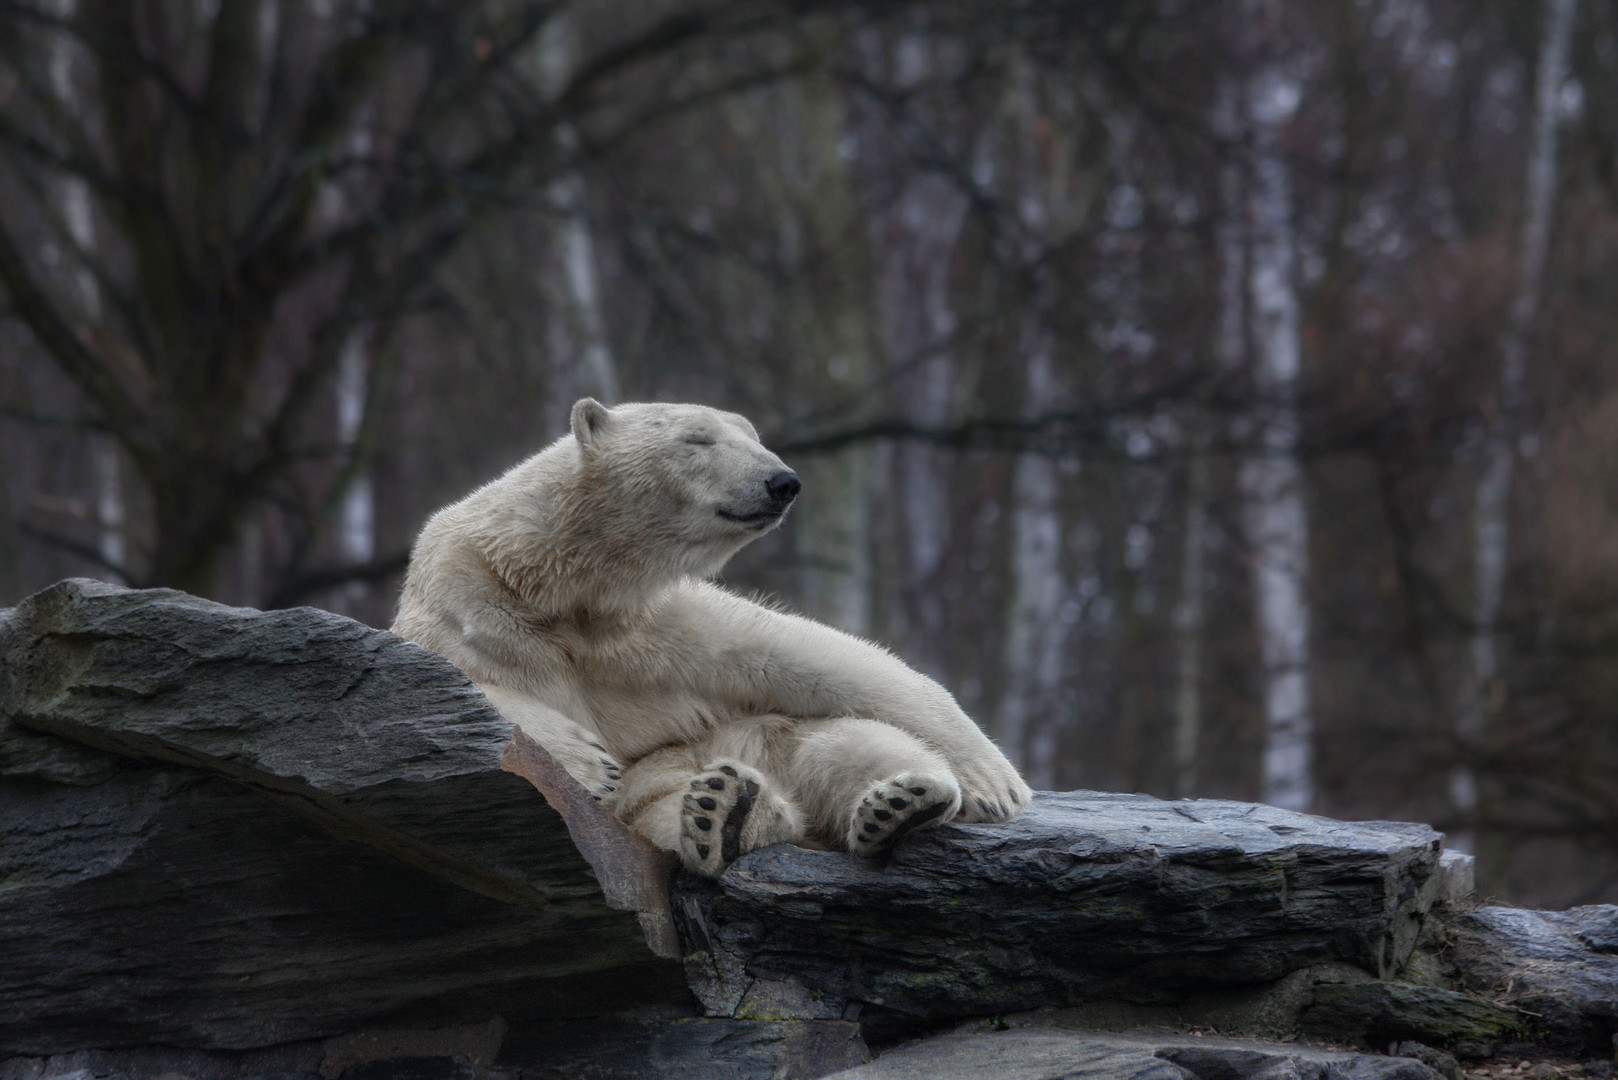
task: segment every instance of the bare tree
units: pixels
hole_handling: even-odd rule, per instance
[[[1302,361],[1295,270],[1290,167],[1282,149],[1282,130],[1298,106],[1301,90],[1279,47],[1282,13],[1278,4],[1257,0],[1243,8],[1261,43],[1244,88],[1247,125],[1253,147],[1251,249],[1248,273],[1254,346],[1254,383],[1261,405],[1256,453],[1243,462],[1240,473],[1246,522],[1253,549],[1253,573],[1266,717],[1262,793],[1264,801],[1290,809],[1309,810],[1314,802],[1309,654],[1309,529],[1302,468],[1297,456],[1298,424],[1295,402]]]
[[[1500,347],[1499,387],[1485,442],[1483,467],[1477,481],[1474,512],[1473,630],[1469,644],[1471,671],[1463,686],[1456,733],[1465,753],[1487,753],[1496,735],[1494,728],[1500,694],[1496,638],[1509,557],[1509,503],[1522,424],[1531,334],[1538,318],[1557,183],[1560,97],[1567,77],[1568,55],[1577,5],[1576,0],[1547,0],[1535,87],[1516,285]],[[1460,821],[1490,819],[1495,814],[1475,769],[1464,760],[1451,774],[1451,796]],[[1499,871],[1499,853],[1478,851],[1485,864],[1479,868],[1483,880],[1495,880]],[[1473,849],[1484,839],[1475,827],[1456,838],[1462,849]]]
[[[523,61],[558,8],[549,4],[336,4],[244,2],[227,4],[91,4],[65,15],[21,1],[0,5],[0,59],[11,87],[0,107],[0,150],[14,183],[0,220],[0,288],[46,358],[71,380],[141,482],[150,510],[146,549],[116,569],[130,580],[211,592],[219,566],[250,514],[273,508],[292,530],[273,595],[288,596],[300,575],[330,579],[310,566],[332,512],[361,472],[375,413],[367,409],[352,439],[333,447],[323,409],[347,346],[362,329],[371,345],[373,380],[402,321],[435,298],[435,272],[477,216],[524,202],[537,184],[568,172],[563,131],[574,127],[582,153],[791,63],[791,45],[726,51],[727,64],[688,64],[705,43],[757,41],[777,24],[766,2],[628,12],[596,33],[563,86],[544,94]],[[48,202],[62,180],[84,185],[98,243],[86,246]],[[81,55],[94,93],[70,98],[38,66],[62,47]],[[58,270],[40,261],[31,231],[44,226],[65,255]],[[89,274],[103,299],[98,312],[61,278]],[[668,91],[652,99],[631,88],[663,79]]]

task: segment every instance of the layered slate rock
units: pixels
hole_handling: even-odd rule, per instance
[[[527,1016],[570,1017],[648,1005],[694,1010],[677,962],[666,900],[667,858],[632,836],[492,709],[459,670],[416,644],[312,608],[268,613],[226,607],[167,590],[135,591],[75,580],[50,588],[0,616],[0,787],[0,1046],[20,1054],[146,1043],[225,1048],[269,1045],[348,1031],[369,1022],[450,1024]]]
[[[990,1076],[998,1080],[1234,1080],[1240,1078],[1294,1078],[1298,1080],[1441,1080],[1440,1074],[1419,1060],[1241,1040],[1166,1035],[1156,1036],[1013,1030],[998,1032],[961,1031],[925,1039],[893,1049],[871,1063],[835,1074],[827,1080],[971,1080]]]
[[[1438,888],[1439,835],[1423,825],[1337,822],[1262,806],[1221,801],[1165,802],[1142,795],[1039,793],[1026,813],[1008,824],[948,826],[911,837],[883,864],[781,846],[746,855],[714,884],[684,875],[677,882],[675,907],[688,948],[687,973],[711,1014],[859,1016],[869,1031],[1102,998],[1160,1002],[1188,993],[1271,982],[1303,967],[1336,961],[1387,978],[1407,960]]]
[[[863,1059],[862,1032],[890,1040],[966,1017],[986,1018],[966,1042],[934,1041],[897,1047],[853,1076],[990,1075],[1428,1077],[1420,1061],[1262,1043],[1097,1035],[1095,1028],[1172,1026],[1287,1038],[1302,1030],[1379,1049],[1406,1038],[1476,1057],[1492,1052],[1609,1055],[1618,1020],[1618,907],[1542,912],[1466,908],[1465,859],[1440,863],[1437,834],[1421,825],[1339,823],[1247,804],[1078,793],[1042,796],[1012,824],[952,826],[911,837],[884,863],[784,846],[747,855],[716,883],[681,875],[669,906],[670,859],[629,833],[438,656],[328,612],[235,610],[179,594],[68,581],[0,616],[0,1080],[65,1080],[82,1075],[537,1080],[566,1076],[816,1077]],[[1430,1063],[1455,1064],[1441,1051],[1410,1043]]]
[[[1532,1030],[1533,1016],[1482,997],[1442,988],[1395,982],[1368,982],[1355,984],[1327,984],[1314,987],[1311,1005],[1300,1014],[1301,1027],[1315,1037],[1374,1045],[1406,1040],[1484,1050],[1468,1056],[1487,1056],[1499,1043],[1527,1037]]]
[[[1534,1043],[1575,1055],[1618,1053],[1618,905],[1596,905],[1561,911],[1538,911],[1486,906],[1452,921],[1446,958],[1463,989],[1492,997],[1528,1016],[1523,1028]]]
[[[0,1059],[0,1080],[181,1080],[638,1080],[789,1080],[818,1077],[863,1063],[869,1056],[854,1024],[838,1022],[779,1022],[727,1020],[662,1015],[641,1010],[627,1016],[508,1025],[498,1020],[452,1028],[363,1030],[331,1038],[240,1050],[211,1050],[155,1045],[115,1049],[81,1050],[46,1056]]]

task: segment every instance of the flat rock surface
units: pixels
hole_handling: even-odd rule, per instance
[[[868,1027],[1013,1011],[1104,996],[1156,1002],[1190,991],[1268,982],[1315,963],[1340,962],[1386,977],[1407,959],[1438,888],[1439,835],[1426,826],[1390,823],[1345,823],[1249,804],[1218,801],[1166,802],[1143,795],[1038,793],[1028,811],[1008,824],[943,827],[909,838],[885,864],[782,846],[745,855],[714,884],[684,874],[676,881],[676,911],[688,952],[687,971],[709,1011],[721,1015],[858,1015]]]
[[[1611,1054],[1618,1048],[1618,905],[1595,905],[1560,911],[1540,911],[1483,906],[1450,922],[1454,939],[1446,957],[1458,981],[1470,992],[1488,995],[1529,1015],[1536,1042],[1574,1054]]]
[[[369,1021],[482,1021],[493,1015],[576,1016],[647,1003],[689,1006],[662,891],[669,862],[627,833],[492,709],[458,669],[418,645],[312,608],[266,613],[218,605],[166,590],[132,591],[94,582],[65,581],[0,615],[0,1048],[17,1054],[156,1042],[195,1047],[253,1047],[333,1034]],[[576,840],[604,867],[599,876]]]
[[[267,1048],[231,1051],[153,1046],[71,1052],[45,1057],[0,1059],[0,1080],[202,1080],[602,1080],[792,1080],[821,1076],[865,1061],[869,1057],[855,1024],[835,1021],[775,1022],[643,1014],[632,1016],[533,1023],[510,1029],[500,1021],[454,1028],[370,1030]]]
[[[819,1077],[865,1061],[869,1056],[856,1023],[840,1021],[754,1021],[697,1017],[655,1021],[627,1017],[586,1022],[555,1022],[534,1026],[507,1039],[497,1061],[513,1080],[782,1080]]]
[[[1439,1074],[1418,1060],[1320,1049],[1304,1046],[1183,1035],[1139,1036],[1018,1030],[971,1032],[963,1030],[902,1045],[859,1067],[833,1074],[828,1080],[1015,1080],[1440,1080]]]

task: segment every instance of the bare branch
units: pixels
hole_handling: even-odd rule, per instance
[[[17,523],[18,530],[23,536],[63,551],[100,567],[114,574],[124,583],[136,586],[140,584],[128,568],[108,560],[95,545],[83,543],[72,538],[46,530],[24,520]]]
[[[279,583],[264,603],[264,608],[273,609],[293,606],[314,594],[354,582],[375,582],[403,572],[408,565],[409,553],[408,549],[393,552],[364,563],[316,568],[288,578]]]
[[[106,419],[108,427],[137,456],[146,450],[146,438],[142,431],[142,416],[130,391],[117,380],[105,360],[84,342],[62,314],[51,297],[35,280],[10,234],[0,228],[0,285],[10,297],[14,315],[26,325],[61,366],[63,370],[96,405]]]

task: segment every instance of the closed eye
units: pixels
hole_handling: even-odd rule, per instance
[[[708,446],[714,445],[714,439],[708,436],[696,435],[686,437],[684,441],[687,445]]]

